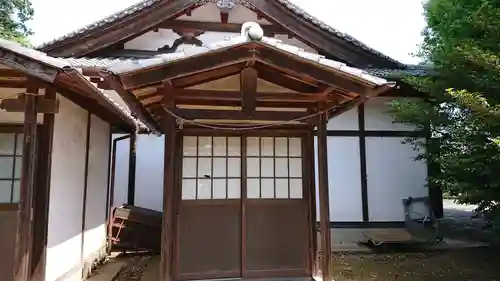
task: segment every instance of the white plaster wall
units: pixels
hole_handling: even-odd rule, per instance
[[[157,31],[151,31],[129,41],[124,44],[124,49],[147,50],[154,51],[166,45],[172,46],[172,43],[180,36],[169,29],[160,29]],[[214,3],[208,3],[192,11],[191,16],[183,15],[177,20],[188,21],[213,22],[220,23],[220,11]],[[251,21],[256,22],[262,25],[271,25],[268,21],[264,19],[257,20],[257,15],[252,11],[240,5],[235,5],[229,15],[228,22],[240,24]],[[209,44],[215,42],[222,41],[226,38],[239,36],[241,32],[235,33],[218,32],[208,31],[197,37],[205,44]],[[316,53],[318,52],[303,42],[295,38],[288,38],[288,34],[278,34],[274,37],[286,43],[299,47],[309,52]],[[182,49],[186,45],[181,45],[178,50]]]
[[[80,264],[82,236],[81,230],[82,220],[86,142],[87,112],[58,94],[60,102],[59,113],[55,115],[52,156],[50,198],[48,224],[46,267],[46,281],[53,281]],[[73,275],[66,278],[67,281],[80,280],[82,270],[76,270]]]
[[[179,38],[180,36],[170,29],[160,29],[157,31],[150,31],[129,41],[124,44],[124,49],[137,50],[141,50],[156,51],[157,49],[166,45],[172,46],[175,40]],[[208,44],[226,40],[226,39],[240,36],[240,33],[221,32],[211,31],[207,31],[196,38],[200,39],[204,44]],[[281,40],[284,43],[292,45],[303,49],[309,52],[316,53],[318,52],[301,41],[295,38],[288,38],[288,35],[281,34],[277,34],[274,38]],[[179,51],[185,48],[193,47],[192,45],[180,44],[177,50]]]
[[[144,34],[125,43],[124,46],[125,49],[146,50],[156,51],[157,49],[166,45],[172,46],[175,40],[181,37],[170,29],[160,29],[157,31],[151,31]],[[205,44],[208,44],[214,42],[222,41],[228,38],[238,36],[241,34],[239,33],[230,33],[222,32],[208,31],[203,34],[197,37],[200,40]],[[189,45],[181,44],[177,50],[180,50],[186,47],[192,47]]]
[[[351,222],[356,221],[362,221],[362,211],[361,188],[359,146],[359,137],[328,137],[327,143],[328,147],[329,205],[330,203],[330,221],[340,222],[345,221]],[[316,188],[316,203],[317,221],[319,221],[318,173],[317,164],[317,153],[315,154]],[[317,151],[317,137],[315,137],[315,151]]]
[[[83,255],[85,260],[105,246],[106,238],[106,202],[109,160],[110,146],[109,139],[111,132],[110,125],[96,116],[92,115],[91,120],[88,169],[85,223],[84,242]]]
[[[347,111],[340,115],[335,117],[330,120],[329,121],[327,125],[327,130],[359,130],[358,117],[358,108],[356,107]]]
[[[384,130],[395,131],[408,131],[415,130],[414,126],[407,125],[399,123],[394,123],[392,117],[389,112],[392,100],[395,98],[392,97],[379,97],[368,100],[365,104],[365,130],[369,131],[372,130],[376,130],[380,131]]]
[[[401,143],[405,138],[391,137],[370,137],[366,139],[368,206],[370,221],[405,221],[404,208],[401,200],[408,197],[419,197],[428,196],[428,189],[426,185],[427,169],[427,164],[423,161],[414,161],[415,156],[418,154],[410,145]],[[420,207],[416,211],[422,214],[426,213],[425,208]]]
[[[136,206],[147,208],[159,211],[163,210],[163,194],[164,146],[165,143],[164,136],[158,137],[154,135],[139,135],[137,139],[136,177],[135,202]],[[126,154],[128,155],[128,146]]]

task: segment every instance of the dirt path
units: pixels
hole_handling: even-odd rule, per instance
[[[472,210],[476,207],[474,206],[457,204],[452,200],[445,199],[443,202],[444,208],[444,217],[441,221],[441,228],[444,236],[450,238],[491,243],[498,243],[499,239],[498,235],[489,229],[485,229],[485,221],[481,218],[472,218]]]

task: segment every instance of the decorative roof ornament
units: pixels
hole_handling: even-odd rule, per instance
[[[217,7],[221,10],[221,12],[229,13],[233,8],[235,5],[234,1],[232,0],[218,0],[216,3]]]
[[[247,22],[242,25],[241,32],[241,36],[251,41],[261,41],[264,36],[264,32],[262,28],[258,23],[254,22]]]
[[[219,8],[220,12],[221,23],[227,24],[228,22],[229,14],[235,5],[236,4],[232,1],[234,0],[219,0],[216,2],[216,6]]]

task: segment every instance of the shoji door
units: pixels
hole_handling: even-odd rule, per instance
[[[241,277],[241,141],[239,137],[184,136],[183,143],[182,190],[179,214],[178,248],[177,275],[177,279],[199,279]]]
[[[305,172],[302,139],[298,137],[247,137],[245,141],[246,145],[246,197],[243,201],[245,213],[244,218],[244,234],[245,238],[244,255],[244,275],[250,277],[291,276],[307,276],[308,270],[309,230],[307,191],[305,192],[305,181],[303,176]]]

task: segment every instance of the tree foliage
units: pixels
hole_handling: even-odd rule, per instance
[[[500,227],[500,144],[500,56],[500,0],[428,0],[424,5],[424,14],[428,25],[423,32],[424,41],[418,54],[425,64],[431,64],[437,73],[433,77],[421,78],[406,78],[408,82],[430,93],[428,101],[420,102],[401,100],[393,102],[393,113],[397,122],[416,124],[420,130],[429,130],[432,137],[421,156],[431,163],[438,164],[440,172],[429,175],[429,184],[433,187],[440,187],[446,192],[457,197],[461,203],[479,204],[480,208],[493,216],[493,223]],[[420,145],[414,140],[410,140],[413,144]],[[434,149],[437,143],[440,149]]]
[[[16,41],[27,45],[26,37],[32,34],[32,31],[27,27],[26,22],[32,19],[34,12],[30,0],[0,0],[0,38]]]

